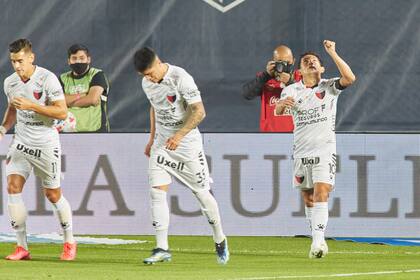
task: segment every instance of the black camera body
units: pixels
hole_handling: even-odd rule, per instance
[[[282,61],[275,61],[275,64],[274,71],[280,74],[281,73],[285,73],[292,74],[293,70],[293,64],[289,64],[288,62]]]

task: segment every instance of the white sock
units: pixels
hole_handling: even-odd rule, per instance
[[[156,247],[165,250],[169,249],[168,239],[169,217],[169,208],[167,200],[167,195],[166,191],[161,190],[157,188],[151,188],[150,194],[151,196],[151,204],[152,222],[156,232]]]
[[[23,201],[21,193],[16,194],[8,194],[8,209],[10,221],[12,226],[16,233],[17,245],[22,247],[28,250],[27,240],[26,225],[27,211]]]
[[[328,221],[328,202],[315,202],[314,204],[312,216],[312,239],[314,244],[319,244],[325,240],[324,233],[326,229]]]
[[[61,226],[63,230],[64,242],[73,243],[75,242],[73,235],[72,228],[72,211],[70,205],[66,199],[62,194],[60,198],[56,203],[52,203],[53,207],[53,208],[57,214]]]
[[[309,207],[305,205],[305,212],[306,220],[309,226],[310,231],[312,234],[312,224],[311,226],[312,221],[313,207]]]
[[[223,232],[220,215],[219,212],[218,205],[213,195],[207,190],[203,191],[195,193],[195,194],[201,206],[202,213],[207,217],[207,219],[213,230],[213,239],[215,243],[221,243],[226,237]]]

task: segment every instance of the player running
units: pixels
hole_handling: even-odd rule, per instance
[[[149,264],[171,260],[168,242],[169,210],[167,199],[167,193],[171,179],[171,175],[176,177],[188,187],[199,201],[202,212],[207,218],[213,230],[213,239],[216,247],[217,261],[221,264],[226,264],[229,259],[229,254],[227,240],[222,229],[221,220],[217,202],[210,192],[209,177],[209,172],[202,144],[202,138],[197,126],[205,118],[205,112],[199,91],[192,77],[182,68],[162,62],[152,49],[145,47],[136,52],[134,58],[134,64],[138,73],[143,76],[142,85],[144,91],[151,104],[150,115],[151,130],[150,139],[145,149],[145,153],[149,158],[149,181],[150,187],[152,220],[156,233],[156,240],[157,244],[150,257],[144,259],[144,263]]]
[[[16,231],[17,245],[15,252],[7,256],[6,260],[26,260],[31,259],[27,243],[26,223],[27,211],[22,198],[22,189],[33,168],[36,176],[41,179],[44,192],[56,212],[64,233],[64,245],[60,260],[74,260],[76,256],[76,243],[73,237],[72,228],[72,212],[69,204],[62,194],[60,186],[61,158],[61,151],[58,132],[53,126],[54,119],[65,119],[67,115],[67,109],[62,89],[57,77],[48,70],[33,64],[35,58],[30,41],[26,39],[19,39],[9,44],[10,59],[15,72],[4,80],[4,90],[9,102],[0,130],[0,140],[15,124],[15,135],[8,151],[6,162],[6,169],[8,188],[8,211],[12,227]]]
[[[286,109],[291,109],[295,125],[294,134],[294,186],[300,190],[305,203],[305,210],[307,218],[310,222],[312,233],[312,243],[309,255],[310,258],[322,258],[328,253],[328,247],[325,241],[324,234],[328,219],[328,197],[334,186],[336,166],[336,149],[335,122],[337,99],[342,90],[354,83],[356,78],[351,69],[335,50],[335,42],[325,40],[323,43],[326,51],[333,60],[341,74],[341,78],[323,79],[321,77],[325,70],[317,53],[307,52],[300,57],[299,66],[303,79],[285,88],[281,95],[281,99],[276,106],[276,114],[283,114]]]

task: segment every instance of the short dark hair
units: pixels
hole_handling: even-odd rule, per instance
[[[148,47],[144,47],[140,49],[134,54],[134,65],[136,70],[141,73],[148,69],[152,64],[155,61],[156,55],[155,51],[152,48]]]
[[[306,52],[300,55],[298,68],[300,69],[301,63],[303,58],[308,55],[312,55],[318,58],[319,61],[321,66],[323,66],[323,62],[318,54],[312,51],[307,51],[309,52]]]
[[[68,56],[69,59],[71,55],[75,54],[79,51],[84,51],[88,57],[89,56],[90,56],[88,48],[84,45],[80,44],[72,44],[74,45],[70,46],[67,52]]]
[[[29,51],[32,51],[32,46],[31,42],[27,39],[22,39],[24,38],[16,40],[9,44],[9,52],[12,53],[17,53],[24,49],[25,52]]]

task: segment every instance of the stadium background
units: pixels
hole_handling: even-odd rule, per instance
[[[324,38],[336,41],[339,54],[350,64],[359,80],[339,98],[337,127],[339,134],[338,150],[342,160],[337,189],[332,198],[341,200],[340,205],[332,204],[333,219],[329,228],[329,234],[344,235],[351,227],[353,235],[415,236],[418,232],[417,225],[420,214],[417,198],[420,194],[417,158],[420,154],[420,140],[417,135],[397,135],[403,132],[417,133],[419,125],[417,82],[420,78],[418,53],[420,49],[420,1],[365,0],[339,1],[309,1],[299,0],[259,1],[247,0],[225,12],[215,9],[215,5],[226,6],[238,1],[164,0],[137,0],[4,1],[0,2],[0,31],[0,79],[7,77],[12,71],[8,57],[8,43],[24,36],[33,42],[37,63],[57,73],[67,71],[66,54],[67,47],[75,42],[86,44],[91,50],[93,65],[104,70],[111,82],[109,106],[112,131],[122,134],[92,135],[63,135],[63,152],[67,159],[63,186],[75,210],[75,233],[129,233],[150,234],[154,231],[149,223],[146,160],[141,154],[148,135],[133,132],[148,132],[148,103],[140,87],[140,80],[132,67],[132,54],[143,45],[152,46],[164,61],[184,67],[192,74],[201,90],[208,116],[200,127],[203,132],[208,155],[213,161],[216,197],[221,203],[228,234],[251,235],[290,235],[307,232],[298,194],[291,189],[291,134],[258,134],[259,101],[245,101],[241,96],[241,86],[265,67],[274,47],[280,43],[289,45],[297,56],[308,49],[319,52],[324,60],[329,76],[337,75],[337,71],[320,44]],[[199,216],[197,204],[184,188],[173,188],[172,197],[173,234],[208,234],[209,230],[204,218]],[[36,198],[36,181],[32,178],[25,190],[25,196],[31,216],[28,221],[31,231],[59,230],[55,223],[45,224],[45,216],[52,216],[47,202]],[[2,232],[10,231],[5,214],[6,196],[4,172],[4,157],[10,137],[1,145],[2,165],[1,198]],[[128,208],[120,214],[111,211],[118,209],[115,199],[118,187]],[[1,112],[6,108],[6,98],[3,94],[0,100]],[[374,133],[379,131],[387,134],[352,135],[359,132]],[[174,210],[177,195],[182,209]],[[94,213],[79,211],[83,204]],[[254,215],[247,212],[261,212],[268,215]],[[185,227],[186,219],[195,226]],[[248,211],[237,212],[241,205]],[[279,199],[274,210],[269,208]],[[242,167],[237,163],[248,160]],[[240,193],[231,189],[239,186]],[[90,195],[91,186],[97,187]]]
[[[112,82],[109,103],[112,131],[117,132],[143,132],[148,130],[147,101],[140,88],[140,81],[133,69],[132,56],[136,49],[145,45],[153,46],[164,61],[185,67],[192,74],[202,92],[209,117],[200,126],[203,132],[258,132],[259,106],[254,102],[247,102],[241,98],[241,87],[244,82],[253,78],[256,72],[263,69],[275,46],[280,43],[288,44],[297,56],[307,50],[314,50],[320,53],[325,62],[329,77],[337,74],[334,66],[323,49],[321,43],[323,39],[336,40],[339,53],[350,63],[358,78],[357,83],[344,95],[340,98],[337,123],[337,131],[418,131],[420,112],[417,108],[417,82],[420,78],[419,66],[420,32],[417,25],[420,20],[420,1],[407,1],[377,0],[327,1],[286,0],[244,1],[224,14],[201,0],[125,0],[121,1],[103,0],[77,0],[67,1],[51,0],[33,1],[17,0],[13,1],[1,0],[0,5],[2,13],[0,20],[0,53],[0,80],[4,79],[12,70],[8,59],[7,44],[19,37],[27,37],[32,40],[39,64],[57,73],[67,70],[66,51],[71,44],[78,42],[88,45],[92,53],[94,65],[104,70]],[[225,6],[237,1],[208,0],[213,3]],[[5,100],[2,96],[1,111],[5,108]]]

